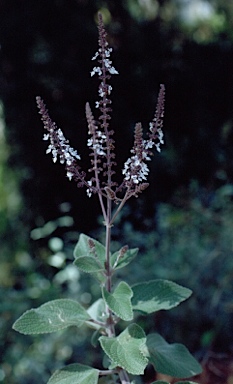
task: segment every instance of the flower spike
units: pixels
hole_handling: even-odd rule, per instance
[[[149,130],[147,134],[147,139],[143,139],[143,131],[141,123],[135,124],[134,141],[130,157],[126,160],[122,171],[123,177],[122,183],[118,186],[112,179],[114,172],[113,168],[116,164],[115,161],[113,130],[109,130],[109,123],[111,119],[111,101],[109,97],[112,91],[112,87],[109,83],[111,76],[119,73],[112,64],[111,58],[112,48],[108,47],[107,34],[105,30],[101,13],[98,13],[98,27],[99,37],[98,42],[99,48],[92,58],[92,60],[97,62],[91,72],[91,76],[97,75],[100,81],[98,89],[99,100],[95,101],[95,106],[100,112],[99,119],[95,120],[89,103],[86,103],[86,117],[88,125],[88,131],[89,137],[86,144],[90,148],[91,166],[88,172],[92,172],[92,176],[88,181],[86,178],[86,173],[81,171],[77,163],[80,158],[79,154],[69,145],[69,141],[65,138],[63,133],[51,119],[44,103],[40,97],[37,97],[37,103],[46,132],[43,139],[51,141],[46,152],[47,153],[52,153],[54,163],[59,159],[61,164],[65,164],[66,170],[66,174],[69,180],[73,180],[77,182],[78,187],[86,187],[87,194],[90,198],[94,192],[98,195],[104,218],[106,219],[106,209],[103,198],[107,199],[106,205],[109,210],[111,200],[119,204],[114,217],[116,216],[126,201],[132,196],[137,197],[139,193],[145,190],[149,185],[147,181],[149,170],[147,162],[151,160],[152,150],[154,147],[160,153],[160,146],[164,144],[162,128],[163,124],[165,93],[165,86],[160,84],[160,89],[154,117],[149,126]],[[119,192],[123,197],[118,197]]]
[[[69,145],[69,141],[65,138],[63,133],[61,129],[57,127],[55,123],[51,119],[46,108],[46,106],[39,95],[36,100],[40,115],[42,115],[41,120],[43,121],[44,127],[48,133],[44,134],[43,140],[47,141],[49,139],[50,143],[45,153],[52,153],[54,164],[59,157],[61,164],[65,164],[66,170],[66,174],[69,180],[74,179],[82,182],[84,181],[85,173],[83,172],[79,172],[79,167],[77,164],[77,160],[81,160],[80,156],[75,149],[74,149]]]

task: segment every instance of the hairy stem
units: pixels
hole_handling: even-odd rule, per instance
[[[128,375],[126,371],[122,369],[123,370],[120,370],[119,375],[120,381],[121,379],[121,384],[130,384],[130,380]]]
[[[112,225],[116,218],[119,213],[125,204],[129,197],[128,190],[127,191],[123,199],[114,213],[111,219],[110,224]]]
[[[111,234],[111,199],[107,197],[107,219],[105,223],[106,227],[106,248],[105,269],[107,278],[105,287],[108,292],[111,292],[112,280],[112,274],[110,258],[110,254]],[[108,316],[108,325],[107,332],[109,337],[111,337],[115,336],[115,328],[113,319],[112,314],[112,312],[108,306],[106,306],[106,308]]]

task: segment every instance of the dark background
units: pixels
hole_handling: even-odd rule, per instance
[[[113,107],[111,126],[115,132],[118,180],[120,180],[122,167],[129,154],[133,139],[133,127],[140,120],[146,130],[153,116],[160,82],[166,85],[166,100],[164,126],[165,144],[161,154],[156,154],[150,164],[150,186],[140,198],[131,201],[122,215],[122,221],[113,233],[116,245],[127,242],[133,246],[138,245],[144,254],[145,262],[134,266],[134,277],[144,276],[172,278],[195,290],[195,299],[182,310],[156,320],[158,329],[169,337],[174,336],[174,323],[176,340],[186,343],[200,358],[210,349],[231,354],[233,342],[232,327],[232,234],[233,122],[233,8],[230,1],[219,0],[214,2],[162,0],[156,1],[26,0],[0,0],[0,31],[1,57],[0,90],[2,121],[0,136],[0,236],[2,247],[0,281],[2,317],[1,345],[2,367],[0,371],[0,381],[8,383],[39,383],[43,373],[45,383],[49,372],[58,364],[73,361],[68,352],[58,353],[60,345],[51,335],[50,346],[43,355],[43,350],[50,342],[27,338],[26,349],[24,338],[10,330],[12,323],[24,310],[60,295],[75,296],[81,289],[70,277],[59,275],[66,262],[57,266],[52,257],[59,251],[61,261],[65,254],[71,266],[73,248],[79,232],[92,233],[101,238],[99,208],[95,197],[88,199],[86,192],[67,180],[63,166],[53,163],[50,155],[45,155],[46,145],[42,140],[43,127],[36,109],[35,98],[39,94],[45,101],[52,118],[63,131],[73,147],[82,155],[82,169],[89,169],[85,104],[88,100],[93,107],[97,96],[98,80],[89,78],[93,63],[90,59],[96,51],[98,35],[96,25],[97,11],[102,10],[110,45],[114,49],[112,57],[119,74],[112,78],[113,91],[112,95]],[[83,340],[77,340],[77,353],[88,348]],[[192,2],[198,7],[183,16]],[[88,281],[84,279],[83,296],[88,288]],[[152,331],[155,323],[153,318],[147,327]],[[88,351],[91,363],[97,358]],[[64,342],[65,336],[60,335],[60,344]],[[97,289],[93,286],[91,301]],[[210,10],[206,17],[205,4]]]

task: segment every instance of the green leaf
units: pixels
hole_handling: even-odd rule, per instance
[[[176,384],[198,384],[198,383],[191,381],[184,381],[180,382],[181,381],[174,383]],[[166,381],[160,380],[158,380],[151,383],[152,384],[170,384]]]
[[[51,377],[47,383],[48,384],[97,384],[98,382],[99,372],[98,370],[91,367],[79,364],[71,364],[59,370],[55,371],[55,372]]]
[[[158,380],[151,383],[152,384],[170,384],[166,381],[162,380]]]
[[[129,249],[125,252],[123,256],[119,258],[119,251],[115,252],[111,257],[111,265],[114,266],[117,261],[116,267],[115,265],[114,269],[119,269],[124,267],[130,263],[136,256],[138,252],[138,248],[133,248],[135,249]]]
[[[120,366],[128,372],[132,374],[138,375],[143,374],[148,361],[144,353],[146,345],[146,337],[143,329],[136,324],[131,324],[117,337],[111,337],[101,336],[99,340],[102,348],[116,366]]]
[[[96,240],[84,234],[80,234],[79,240],[75,247],[74,251],[74,255],[75,259],[84,256],[97,257],[97,258],[102,266],[104,267],[105,257],[105,246],[100,243]],[[93,248],[91,245],[92,243],[94,246]]]
[[[132,290],[126,282],[120,282],[118,286],[116,288],[113,293],[109,293],[104,287],[102,290],[103,297],[105,301],[108,306],[117,316],[126,321],[129,321],[133,319],[133,313],[131,301],[133,294]]]
[[[136,284],[132,288],[133,292],[133,296],[132,301],[133,309],[139,311],[143,314],[148,314],[162,310],[167,310],[177,306],[181,302],[187,299],[191,295],[192,291],[177,284],[167,280],[157,279],[152,281]]]
[[[202,369],[200,365],[187,349],[186,347],[181,344],[168,344],[159,334],[155,333],[147,336],[147,346],[149,353],[149,360],[154,366],[157,372],[179,378],[185,378],[193,376],[198,374],[202,372]]]
[[[78,268],[84,272],[89,273],[104,271],[104,268],[96,258],[88,256],[83,256],[75,259],[74,263]]]
[[[95,302],[87,309],[87,313],[89,314],[91,318],[97,321],[104,322],[105,322],[107,317],[106,310],[106,306],[104,301],[101,297],[101,299],[99,299]],[[92,328],[99,330],[101,327],[101,325],[93,323],[88,321],[88,322],[85,323]]]
[[[74,264],[79,267],[83,271],[89,273],[95,278],[102,284],[104,284],[106,279],[102,272],[105,268],[105,247],[100,243],[96,240],[88,236],[81,234],[78,242],[75,247],[74,251],[74,255],[75,259]]]
[[[83,322],[90,319],[90,317],[84,308],[77,302],[73,300],[65,299],[60,299],[58,300],[54,300],[46,303],[36,309],[32,309],[25,312],[13,325],[13,329],[21,333],[26,334],[33,334],[48,333],[63,329],[71,325],[80,326],[84,323]]]
[[[189,381],[180,381],[178,382],[174,383],[176,384],[199,384],[197,382]]]

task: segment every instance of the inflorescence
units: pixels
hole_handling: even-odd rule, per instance
[[[108,45],[106,32],[103,24],[102,15],[98,14],[99,48],[91,60],[97,61],[97,65],[91,70],[91,76],[97,75],[100,81],[98,92],[99,100],[95,102],[95,107],[101,112],[97,122],[94,118],[89,103],[86,103],[86,115],[88,126],[88,131],[89,137],[86,145],[90,148],[91,164],[91,168],[88,170],[94,174],[88,181],[86,173],[80,170],[77,162],[81,159],[77,151],[70,146],[61,129],[57,127],[50,117],[43,101],[40,97],[36,98],[38,108],[41,115],[44,126],[47,132],[42,139],[51,141],[46,152],[47,153],[52,153],[54,163],[59,158],[61,164],[65,164],[67,179],[76,181],[79,188],[85,186],[89,197],[94,193],[110,198],[116,202],[122,201],[116,194],[124,192],[124,202],[132,196],[136,196],[148,186],[147,178],[149,173],[147,162],[151,160],[152,152],[153,147],[160,153],[160,145],[164,144],[162,131],[164,111],[165,93],[165,86],[161,84],[154,117],[152,121],[149,125],[149,130],[147,134],[147,139],[143,139],[143,132],[141,123],[137,123],[135,127],[134,140],[134,144],[131,150],[131,155],[126,161],[122,170],[123,178],[121,185],[113,182],[112,177],[115,172],[113,168],[116,164],[114,160],[115,157],[114,148],[113,130],[109,130],[109,125],[111,109],[111,101],[109,97],[112,91],[112,87],[109,83],[111,76],[119,73],[112,64],[111,57],[112,49]]]

